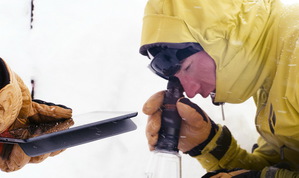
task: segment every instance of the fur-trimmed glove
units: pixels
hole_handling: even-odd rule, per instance
[[[201,154],[201,151],[208,142],[212,139],[215,134],[218,127],[208,116],[200,107],[193,103],[187,98],[180,98],[177,103],[177,108],[179,113],[182,118],[179,143],[178,148],[183,152],[190,154],[191,156],[195,156]],[[160,91],[149,98],[146,102],[143,107],[143,111],[148,117],[148,121],[146,129],[146,134],[150,150],[154,150],[158,139],[158,135],[161,125],[161,118],[162,110],[161,110],[164,97],[164,91]]]
[[[32,100],[29,90],[18,75],[12,71],[0,57],[0,134],[1,137],[9,137],[26,139],[44,134],[66,129],[73,125],[72,114],[72,110],[62,105],[57,105],[39,100]],[[22,149],[18,145],[6,144],[0,143],[0,170],[7,172],[18,170],[28,163],[37,163],[42,161],[49,156],[53,156],[62,151],[59,151],[35,157],[30,157],[24,153]]]

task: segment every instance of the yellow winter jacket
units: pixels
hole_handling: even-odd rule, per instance
[[[225,127],[221,127],[211,142],[206,146],[201,155],[196,157],[207,170],[215,170],[223,168],[240,168],[260,170],[267,166],[273,165],[282,161],[288,162],[294,171],[299,171],[299,66],[299,5],[286,6],[278,0],[169,0],[149,0],[146,6],[144,18],[140,52],[145,55],[146,49],[156,44],[166,44],[173,45],[178,44],[199,43],[208,54],[214,59],[217,66],[216,73],[216,102],[241,103],[253,96],[257,106],[256,127],[261,136],[258,141],[259,147],[252,153],[248,153],[239,147],[234,138],[229,138],[229,132]],[[224,137],[230,142],[226,147],[220,144]]]

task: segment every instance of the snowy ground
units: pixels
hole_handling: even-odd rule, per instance
[[[106,1],[94,0],[35,0],[35,6],[33,27],[30,31],[30,0],[0,0],[0,55],[24,80],[29,87],[31,78],[36,80],[36,98],[63,104],[73,108],[74,116],[84,113],[97,110],[110,111],[138,111],[139,115],[133,120],[138,127],[136,131],[68,149],[60,155],[50,158],[39,164],[29,164],[19,171],[11,173],[0,172],[0,176],[11,177],[50,178],[54,177],[61,178],[65,177],[114,178],[142,178],[143,174],[150,155],[144,133],[146,122],[146,116],[140,111],[145,100],[155,92],[165,88],[166,81],[157,77],[148,70],[147,66],[149,61],[138,53],[143,12],[146,0],[131,0],[127,1],[113,0]],[[225,111],[226,121],[222,121],[221,110],[212,105],[209,99],[203,99],[197,97],[192,100],[199,104],[217,122],[228,126],[243,147],[249,150],[257,137],[254,125],[254,106],[251,100],[241,105],[225,105]],[[199,164],[187,155],[183,155],[183,178],[190,178],[199,177],[205,173]]]

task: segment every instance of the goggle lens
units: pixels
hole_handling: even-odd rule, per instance
[[[151,60],[152,58],[152,60],[149,67],[152,70],[158,75],[163,78],[168,79],[169,79],[169,77],[174,75],[180,70],[181,66],[181,61],[177,58],[176,53],[177,53],[177,49],[173,49],[169,48],[164,50],[163,50],[160,52],[154,57],[151,55],[149,51],[148,50],[148,55]]]

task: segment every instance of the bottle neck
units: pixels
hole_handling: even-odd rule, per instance
[[[154,151],[156,153],[161,153],[170,154],[174,155],[179,156],[179,151],[178,150],[176,151],[172,150],[168,150],[156,148]]]

